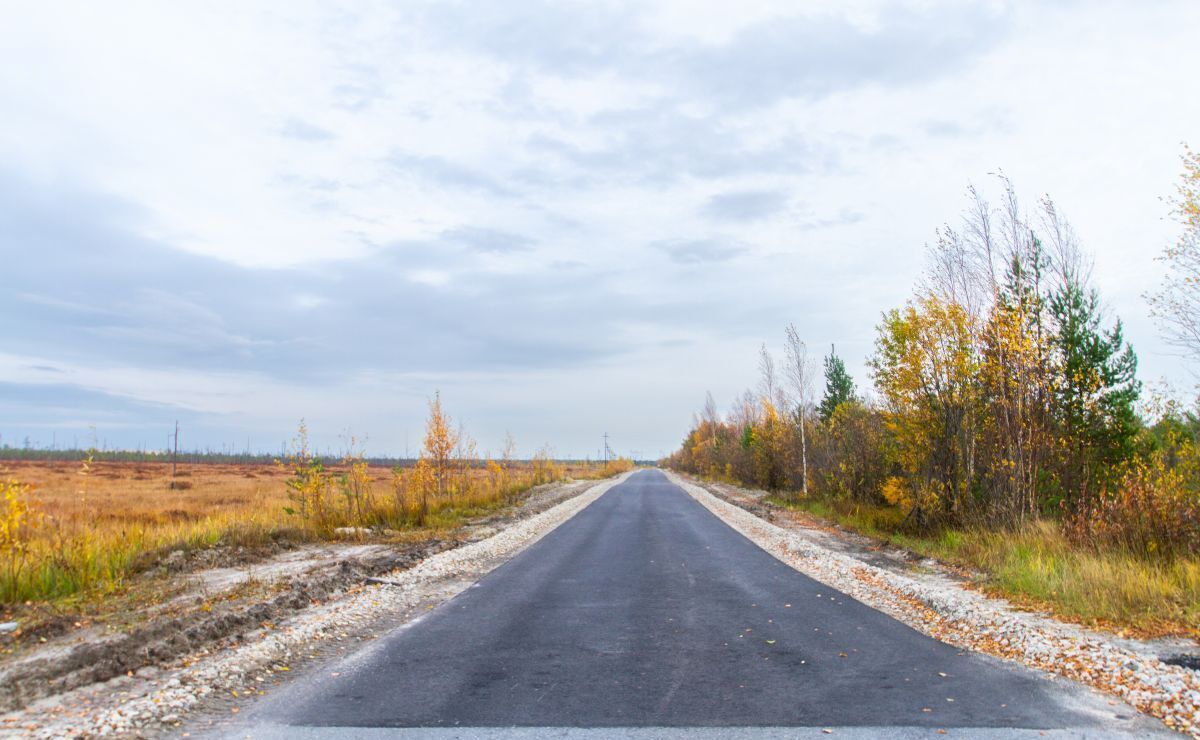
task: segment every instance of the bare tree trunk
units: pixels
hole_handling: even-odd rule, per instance
[[[171,479],[171,489],[173,490],[177,488],[176,479],[176,474],[179,436],[179,424],[176,420],[173,441],[172,462]]]
[[[800,420],[801,443],[802,449],[802,492],[806,498],[808,494],[807,456],[806,435],[806,410],[801,403]]]
[[[801,440],[802,474],[802,493],[808,496],[807,451],[806,426],[807,416],[807,408],[811,391],[813,373],[805,344],[801,339],[794,325],[790,323],[786,329],[787,374],[792,386],[798,411]]]

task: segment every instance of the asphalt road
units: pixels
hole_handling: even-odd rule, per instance
[[[1122,711],[1077,686],[940,643],[786,566],[731,529],[655,470],[636,474],[474,586],[410,626],[391,633],[336,668],[294,681],[247,714],[244,729],[257,736],[321,737],[335,735],[383,736],[365,728],[426,728],[401,733],[450,737],[497,736],[496,732],[460,728],[511,728],[510,737],[543,736],[526,728],[629,728],[628,737],[676,736],[653,728],[718,728],[688,731],[696,737],[741,737],[752,728],[837,728],[851,736],[921,736],[945,727],[958,736],[982,737],[981,728],[995,728],[999,736],[1023,735],[1025,730],[1084,730],[1090,733],[1150,732],[1160,725],[1121,716]]]

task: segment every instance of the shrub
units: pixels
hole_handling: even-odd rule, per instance
[[[29,554],[29,545],[33,530],[37,522],[36,514],[31,508],[29,501],[31,486],[12,478],[0,481],[0,566],[4,569],[0,585],[0,603],[15,600]]]
[[[1186,465],[1168,466],[1162,456],[1156,455],[1148,461],[1138,460],[1126,465],[1116,484],[1096,497],[1081,503],[1065,515],[1063,521],[1064,533],[1074,544],[1095,547],[1118,547],[1146,557],[1171,557],[1200,554],[1200,493],[1190,481]]]

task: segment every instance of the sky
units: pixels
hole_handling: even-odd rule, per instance
[[[835,345],[861,388],[880,313],[909,299],[938,226],[961,218],[969,184],[993,193],[1002,170],[1030,208],[1049,193],[1094,256],[1094,284],[1139,354],[1141,379],[1192,388],[1193,372],[1160,337],[1143,296],[1162,279],[1155,256],[1180,233],[1165,202],[1179,180],[1183,141],[1199,147],[1200,2],[640,2],[68,3],[3,1],[0,49],[0,443],[161,448],[177,418],[184,448],[279,450],[304,417],[319,448],[337,449],[353,434],[374,454],[416,454],[429,398],[436,394],[486,452],[511,432],[523,456],[548,443],[560,456],[597,456],[605,432],[616,452],[652,458],[675,449],[709,390],[723,407],[756,381],[759,345],[779,348],[791,321],[817,357]]]

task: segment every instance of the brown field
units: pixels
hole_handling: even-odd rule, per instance
[[[169,463],[8,461],[0,464],[0,479],[30,485],[15,497],[28,505],[28,512],[0,552],[0,606],[64,603],[106,596],[127,590],[132,577],[155,566],[168,552],[234,545],[245,548],[288,546],[306,541],[338,539],[411,539],[457,528],[465,519],[514,502],[532,486],[568,477],[599,477],[628,469],[628,460],[609,466],[564,466],[545,459],[531,463],[457,465],[448,470],[444,495],[430,489],[429,479],[417,480],[411,468],[398,475],[387,467],[334,466],[320,474],[318,492],[305,488],[305,500],[321,499],[317,516],[304,511],[288,482],[302,478],[296,467],[258,464],[180,464],[173,489]],[[352,501],[340,476],[345,475],[358,485]]]
[[[79,462],[17,462],[5,463],[8,474],[33,486],[32,498],[41,512],[70,528],[77,526],[157,526],[199,521],[207,518],[231,515],[247,519],[270,509],[280,510],[287,503],[285,482],[289,473],[275,465],[234,465],[218,464],[180,465],[177,470],[177,489],[170,489],[171,466],[165,463],[93,462],[90,475],[81,475]],[[372,468],[372,480],[385,485],[391,478],[390,468]]]
[[[58,518],[67,524],[90,523],[94,526],[117,524],[129,526],[173,524],[229,515],[250,520],[273,509],[281,515],[288,502],[286,482],[291,472],[279,466],[264,464],[194,464],[177,466],[176,489],[171,489],[171,466],[167,463],[94,462],[89,476],[81,475],[79,462],[17,462],[5,463],[0,468],[23,482],[33,484],[33,498],[44,514]],[[372,483],[381,491],[391,486],[392,472],[391,468],[374,466],[368,469]]]

